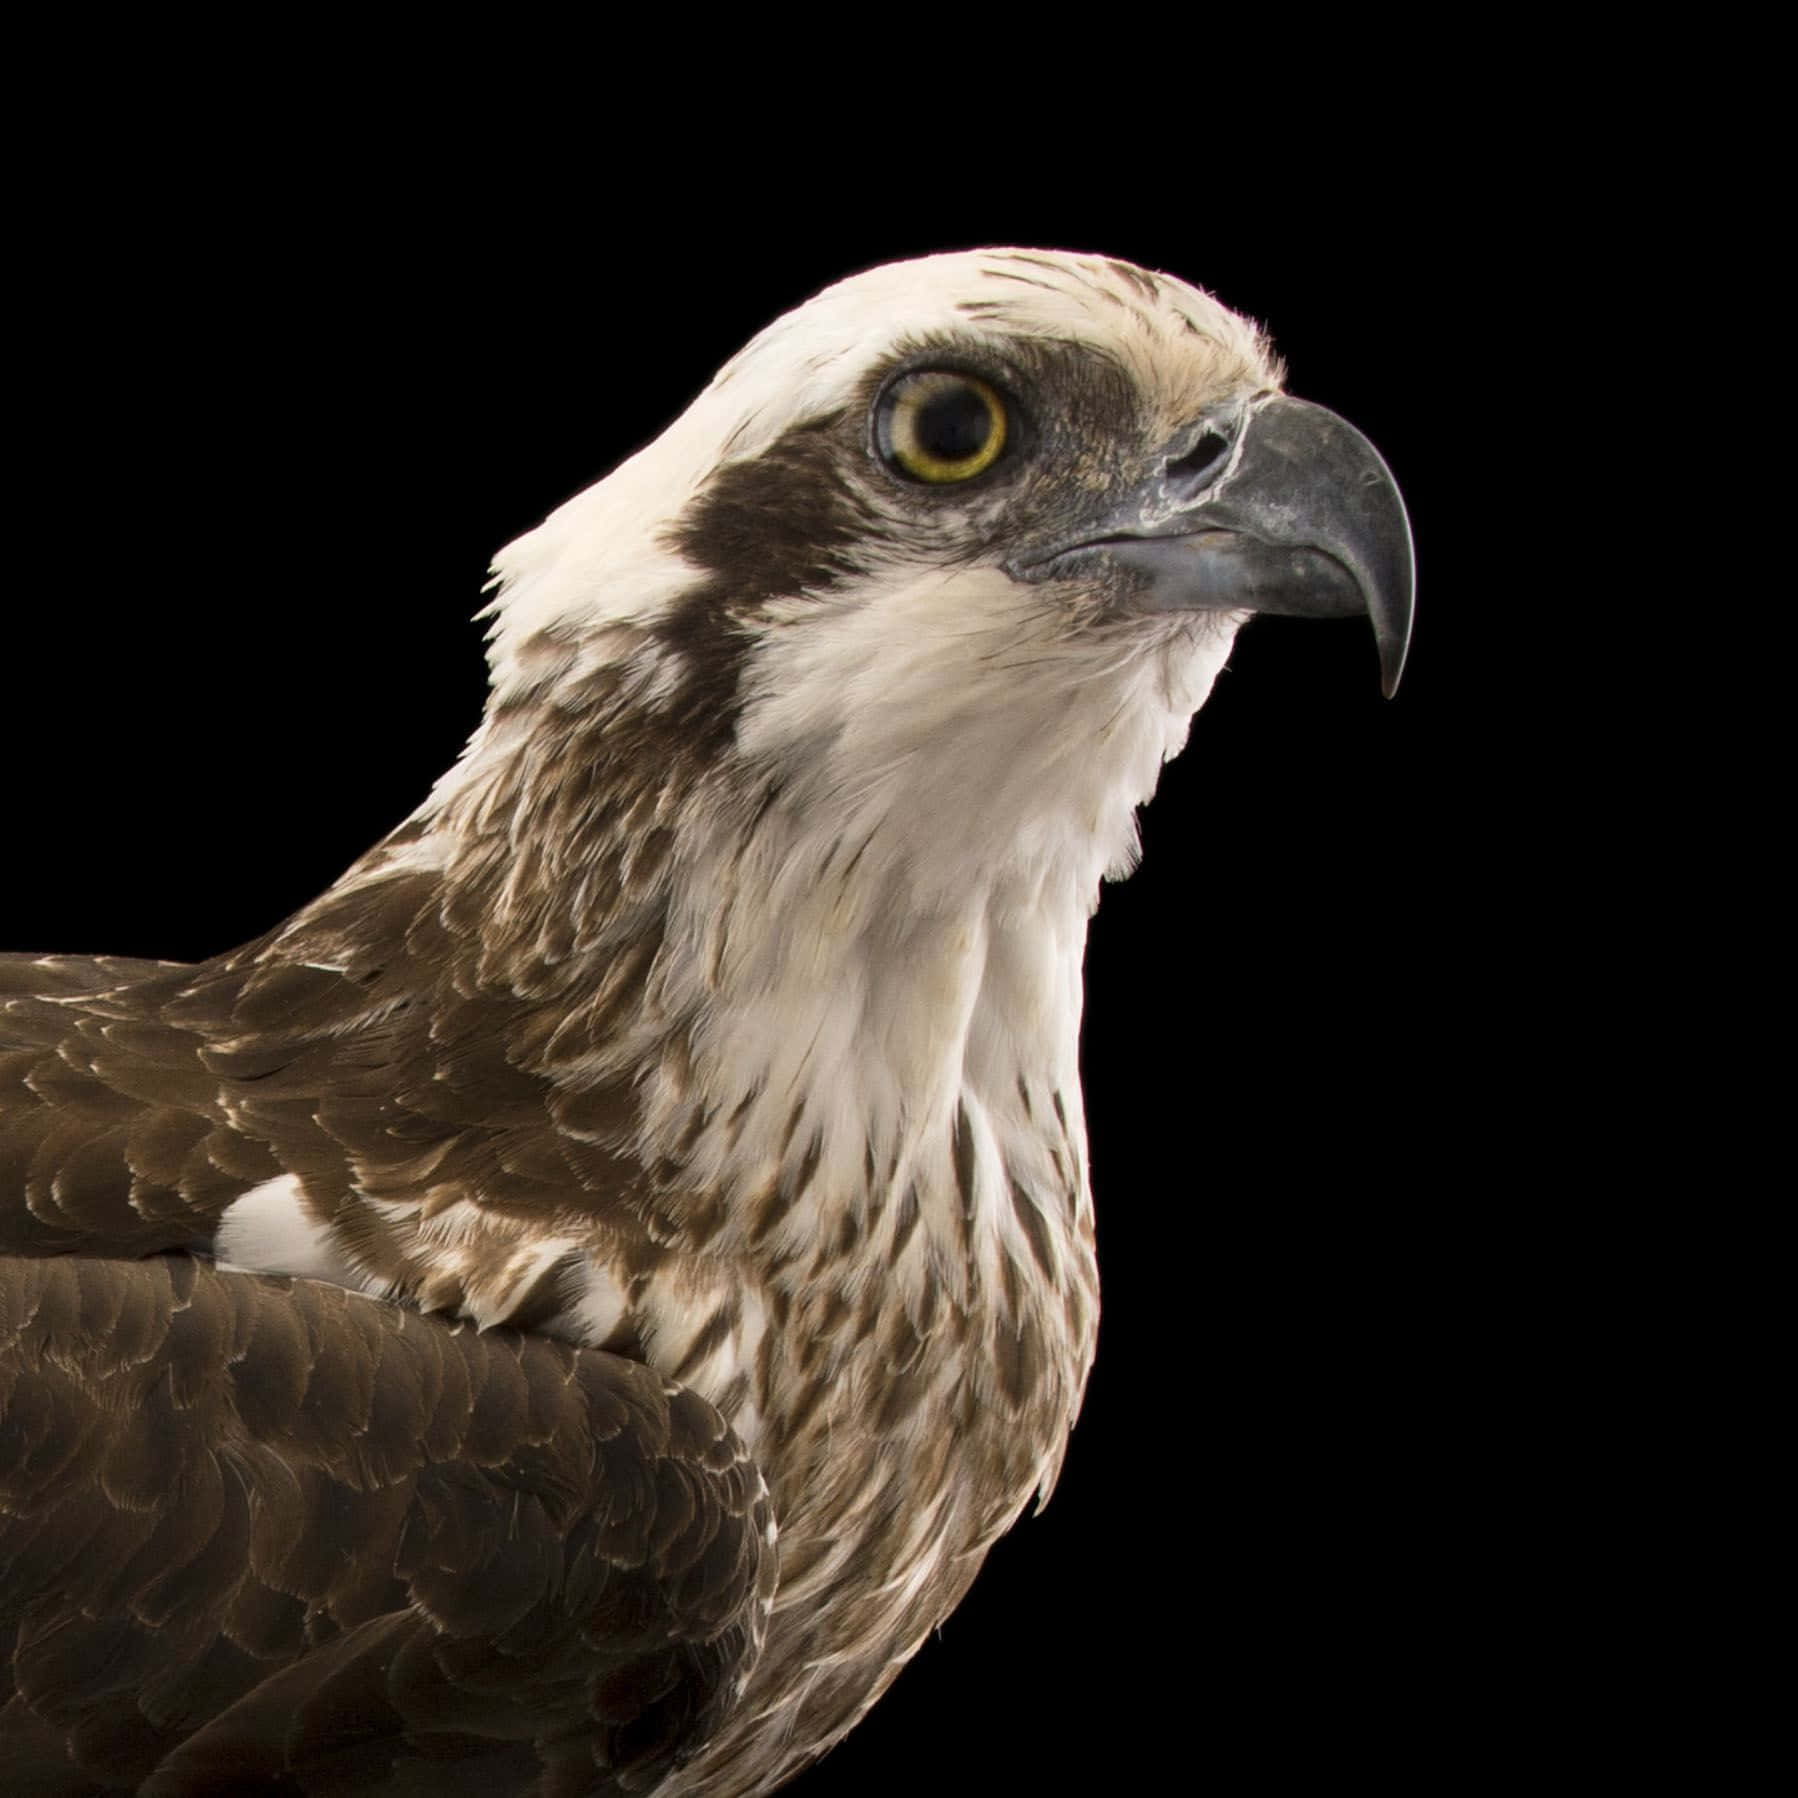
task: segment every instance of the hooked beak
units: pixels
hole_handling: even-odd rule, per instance
[[[1386,696],[1395,693],[1404,667],[1413,613],[1414,559],[1407,513],[1394,479],[1375,447],[1348,422],[1324,407],[1279,394],[1253,401],[1232,444],[1212,432],[1200,441],[1218,448],[1209,459],[1199,450],[1166,464],[1161,474],[1091,536],[1025,571],[1036,578],[1073,572],[1093,556],[1138,575],[1129,603],[1146,612],[1247,610],[1316,617],[1368,614],[1374,627]]]

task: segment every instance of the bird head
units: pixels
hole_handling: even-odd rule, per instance
[[[986,815],[972,836],[1012,841],[1053,812],[1047,832],[1107,839],[1101,866],[1128,865],[1134,832],[1103,826],[1148,795],[1162,759],[1177,750],[1241,622],[1255,611],[1371,617],[1388,693],[1398,684],[1411,621],[1412,554],[1404,504],[1378,452],[1343,419],[1281,392],[1283,373],[1259,330],[1187,283],[1113,260],[993,249],[883,266],[835,285],[757,335],[661,437],[498,556],[491,647],[497,705],[592,691],[662,728],[611,732],[620,754],[733,763],[776,787],[831,837],[867,835],[872,817]],[[1084,770],[1102,736],[1116,751]]]

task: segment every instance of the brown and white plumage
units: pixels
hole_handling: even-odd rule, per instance
[[[25,1452],[0,1517],[27,1544],[0,1577],[0,1616],[17,1619],[16,1688],[0,1730],[85,1774],[177,1792],[194,1754],[237,1754],[310,1790],[355,1756],[350,1790],[405,1789],[426,1761],[465,1762],[522,1791],[770,1792],[849,1728],[962,1594],[992,1542],[1055,1478],[1093,1354],[1098,1294],[1077,1065],[1081,947],[1101,878],[1131,865],[1135,813],[1209,688],[1247,607],[1162,593],[1109,551],[1121,532],[1139,547],[1217,498],[1291,410],[1260,336],[1202,293],[1122,264],[1029,252],[984,252],[880,269],[835,287],[756,338],[663,436],[498,558],[489,710],[465,753],[417,814],[267,938],[196,968],[45,957],[0,963],[0,1249],[8,1254],[9,1377],[90,1456],[52,1474]],[[659,1468],[680,1486],[678,1527],[707,1537],[697,1562],[647,1501],[614,1558],[643,1594],[642,1633],[551,1679],[534,1724],[524,1697],[480,1741],[447,1696],[514,1665],[516,1615],[453,1616],[407,1581],[420,1531],[438,1527],[431,1480],[475,1479],[471,1513],[512,1492],[574,1561],[624,1489],[661,1492]],[[174,1699],[125,1675],[95,1694],[69,1673],[27,1677],[32,1642],[69,1622],[33,1557],[58,1493],[81,1494],[109,1542],[145,1516],[160,1530],[230,1468],[248,1549],[217,1532],[222,1571],[138,1601],[154,1552],[113,1577],[99,1623],[137,1646],[147,1616],[177,1616],[201,1656],[267,1648],[236,1613],[284,1593],[289,1661],[260,1688],[211,1676]],[[964,370],[1011,397],[1016,439],[989,475],[941,488],[896,478],[868,424],[898,374]],[[428,1379],[401,1370],[379,1427],[313,1384],[340,1357],[360,1395],[418,1356],[499,1381],[523,1365],[567,1394],[553,1428],[472,1454]],[[93,1448],[97,1423],[163,1394],[171,1317],[221,1317],[199,1407],[163,1395],[173,1461]],[[386,1508],[359,1540],[355,1605],[287,1580],[270,1532],[328,1541],[340,1492]],[[355,1695],[356,1642],[405,1639],[437,1675]],[[627,1393],[639,1407],[581,1477],[542,1462],[603,1432]],[[352,1722],[282,1734],[290,1697],[317,1689]],[[453,1563],[481,1591],[515,1578],[499,1551]],[[110,1318],[143,1319],[143,1350],[120,1350]],[[761,1511],[764,1478],[778,1535],[778,1586]],[[370,1457],[397,1429],[423,1456]],[[264,1382],[287,1382],[288,1411],[270,1418]]]

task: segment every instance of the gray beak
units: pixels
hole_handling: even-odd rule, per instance
[[[1195,448],[1166,462],[1159,477],[1097,535],[1055,557],[1097,555],[1140,576],[1130,602],[1145,611],[1244,610],[1316,617],[1367,614],[1373,622],[1386,696],[1396,692],[1404,666],[1412,622],[1414,562],[1408,516],[1394,479],[1375,447],[1348,422],[1324,407],[1277,394],[1252,401],[1233,437],[1218,427],[1203,431]]]

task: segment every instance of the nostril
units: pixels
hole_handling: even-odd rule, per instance
[[[1169,462],[1166,467],[1166,478],[1184,484],[1191,483],[1201,485],[1218,471],[1230,448],[1229,440],[1218,431],[1208,430],[1186,455]]]

